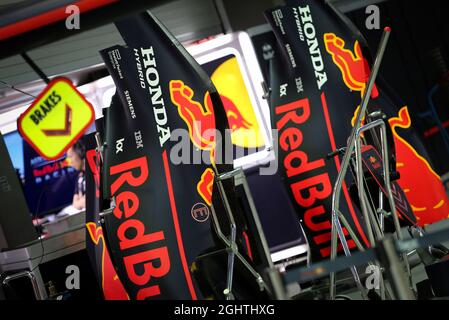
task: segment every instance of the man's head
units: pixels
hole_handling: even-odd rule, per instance
[[[79,171],[83,171],[85,167],[84,165],[85,161],[85,147],[82,141],[78,140],[67,152],[67,157],[70,158],[72,167]]]

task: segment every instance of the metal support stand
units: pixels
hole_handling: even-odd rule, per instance
[[[366,227],[370,240],[371,247],[375,247],[375,242],[372,231],[375,230],[377,241],[383,240],[383,233],[382,233],[376,217],[373,212],[368,210],[369,206],[364,189],[365,185],[362,156],[362,134],[367,131],[380,127],[380,141],[382,149],[382,153],[383,173],[385,189],[387,190],[389,204],[397,236],[399,240],[403,239],[402,234],[391,187],[389,164],[386,126],[384,121],[379,119],[359,128],[356,133],[356,140],[355,145],[357,183],[360,203],[362,212],[365,218]],[[403,260],[407,268],[408,273],[410,277],[410,270],[407,255],[403,253]],[[384,286],[383,282],[381,285]]]
[[[347,171],[348,171],[353,151],[354,151],[357,131],[360,128],[367,109],[370,98],[386,47],[391,32],[391,28],[385,28],[376,57],[362,101],[353,129],[351,133],[346,151],[344,155],[339,173],[334,187],[332,201],[332,208],[331,253],[331,260],[335,260],[337,253],[337,236],[338,236],[342,244],[346,256],[352,255],[351,254],[339,220],[340,210],[340,197]],[[335,273],[330,273],[330,299],[335,299],[336,293],[336,284]],[[358,276],[356,268],[352,266],[351,270],[354,276],[356,283],[359,288],[363,287]],[[345,226],[347,229],[350,225]],[[365,290],[361,290],[362,294]]]
[[[274,269],[274,265],[271,259],[267,242],[258,216],[255,207],[246,179],[246,177],[242,169],[238,167],[238,169],[219,175],[216,171],[216,184],[219,190],[220,196],[223,201],[228,220],[229,220],[231,232],[229,238],[225,236],[221,229],[215,210],[214,206],[211,207],[214,227],[217,234],[226,246],[228,250],[227,286],[223,293],[228,300],[233,299],[232,290],[233,274],[234,270],[235,258],[239,259],[248,270],[254,277],[258,284],[261,291],[265,290],[270,293],[270,290],[261,276],[239,252],[236,242],[236,226],[233,213],[230,205],[222,182],[229,179],[238,177],[243,180],[244,190],[248,200],[251,211],[252,217],[254,219],[256,228],[262,245],[266,261],[268,261],[269,269]]]
[[[377,250],[379,258],[384,263],[382,264],[386,267],[386,271],[392,287],[396,299],[403,300],[415,300],[416,298],[408,283],[407,278],[404,273],[403,266],[398,258],[398,254],[393,237],[389,236],[390,237],[385,237],[383,241],[379,243]]]
[[[328,275],[348,269],[352,266],[361,266],[366,264],[370,261],[379,261],[381,265],[385,268],[385,273],[393,291],[394,295],[390,294],[391,299],[406,300],[415,300],[414,292],[409,286],[403,269],[403,265],[399,258],[400,254],[420,249],[425,249],[432,246],[437,246],[444,242],[448,241],[449,237],[447,230],[443,230],[426,236],[407,240],[397,240],[391,235],[386,235],[382,240],[377,242],[375,249],[368,249],[363,252],[357,252],[353,255],[348,257],[340,257],[333,261],[323,261],[311,266],[293,268],[289,270],[283,275],[286,285],[294,283],[305,283],[320,279]]]

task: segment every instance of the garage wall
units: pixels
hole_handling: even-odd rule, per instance
[[[154,8],[152,11],[169,29],[180,41],[186,41],[197,40],[212,35],[222,33],[226,23],[231,23],[234,30],[246,29],[257,24],[264,23],[262,11],[275,5],[281,4],[284,0],[172,0],[161,6]],[[113,25],[109,24],[99,28],[81,33],[28,52],[29,55],[46,74],[50,76],[61,74],[102,63],[98,51],[112,45],[124,43]],[[0,79],[12,85],[24,84],[39,79],[36,75],[20,56],[14,56],[0,61]],[[344,12],[349,11],[382,1],[383,0],[329,0]],[[0,7],[20,2],[16,0],[0,0]],[[0,106],[1,104],[1,93],[3,85],[0,84]],[[232,21],[227,20],[226,15],[232,17]],[[221,8],[220,17],[217,8]]]

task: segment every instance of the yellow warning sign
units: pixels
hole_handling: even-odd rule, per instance
[[[58,78],[51,81],[45,89],[35,100],[31,105],[18,119],[18,129],[23,138],[43,157],[49,160],[53,160],[62,156],[72,144],[77,141],[94,121],[94,111],[92,106],[76,88],[72,84],[67,78]]]

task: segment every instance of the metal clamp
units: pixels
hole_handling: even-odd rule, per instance
[[[107,146],[107,143],[102,141],[101,134],[98,132],[95,134],[96,146],[97,144],[96,151],[100,156],[100,159],[103,164],[104,162],[104,151]]]

